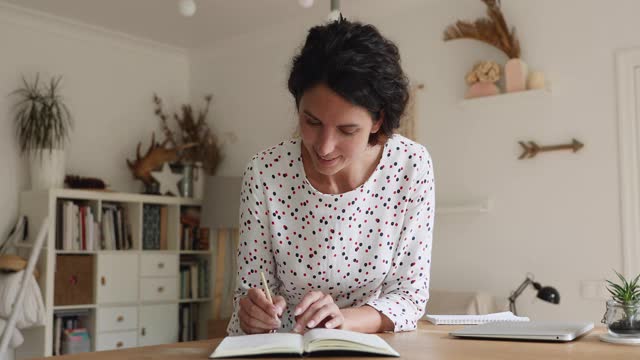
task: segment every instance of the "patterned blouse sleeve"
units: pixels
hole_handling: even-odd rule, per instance
[[[373,300],[366,303],[388,317],[394,324],[394,332],[414,330],[417,326],[417,322],[424,313],[429,294],[429,283],[433,226],[435,206],[435,193],[433,169],[431,159],[427,154],[424,164],[425,168],[417,178],[411,190],[404,218],[403,226],[395,252],[391,268],[384,281],[379,298]]]
[[[268,207],[264,193],[265,187],[262,182],[258,168],[259,162],[255,156],[247,167],[243,175],[242,185],[240,197],[239,230],[240,236],[237,255],[237,278],[233,301],[234,309],[227,330],[230,335],[240,335],[244,333],[240,326],[238,314],[239,306],[239,299],[245,296],[250,288],[262,288],[260,272],[264,273],[272,293],[277,288],[276,269],[270,238],[268,216]]]

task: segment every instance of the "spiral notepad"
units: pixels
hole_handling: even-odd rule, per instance
[[[531,320],[527,317],[520,317],[513,314],[512,312],[508,311],[509,312],[504,312],[481,315],[431,315],[427,314],[425,318],[432,323],[436,325],[474,325],[495,322],[525,322]]]

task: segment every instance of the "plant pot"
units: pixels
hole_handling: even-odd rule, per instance
[[[29,161],[31,184],[31,190],[39,190],[53,188],[62,188],[64,185],[65,171],[65,152],[61,149],[54,149],[50,150],[46,149],[37,149],[29,152]]]
[[[606,324],[610,335],[620,337],[640,337],[640,302],[624,305],[613,300],[608,300],[606,306],[606,312],[602,320],[602,323]]]

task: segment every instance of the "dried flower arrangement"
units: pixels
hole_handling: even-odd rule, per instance
[[[162,100],[157,94],[154,94],[153,101],[155,105],[155,114],[161,119],[163,131],[167,142],[177,148],[186,144],[196,144],[196,146],[184,148],[180,158],[184,162],[193,164],[200,163],[207,174],[212,175],[214,174],[221,158],[218,141],[206,122],[206,118],[208,114],[212,98],[212,94],[204,96],[205,104],[204,108],[196,111],[188,104],[181,105],[181,114],[174,113],[173,117],[178,125],[179,129],[179,135],[170,129],[168,122],[169,116],[164,112]]]
[[[500,79],[500,68],[498,64],[494,62],[488,61],[482,61],[475,64],[472,70],[467,73],[465,80],[469,86],[478,82],[490,82],[494,83]]]
[[[509,59],[520,58],[520,46],[515,27],[509,28],[501,11],[500,4],[500,0],[481,0],[486,4],[488,18],[479,18],[472,22],[459,20],[454,24],[448,26],[444,32],[444,41],[460,39],[472,39],[484,42],[499,49],[506,54]]]

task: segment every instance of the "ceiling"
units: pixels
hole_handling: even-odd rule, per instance
[[[75,21],[182,48],[197,48],[215,44],[225,39],[257,31],[289,22],[299,22],[315,24],[325,20],[330,8],[330,0],[315,0],[313,7],[305,9],[298,4],[298,0],[195,0],[198,9],[193,17],[183,17],[178,10],[178,0],[0,0],[0,2],[65,18]],[[375,10],[379,12],[394,6],[397,0],[342,0],[341,9],[347,16],[354,11],[358,11],[360,15]],[[401,0],[408,3],[413,1]]]

